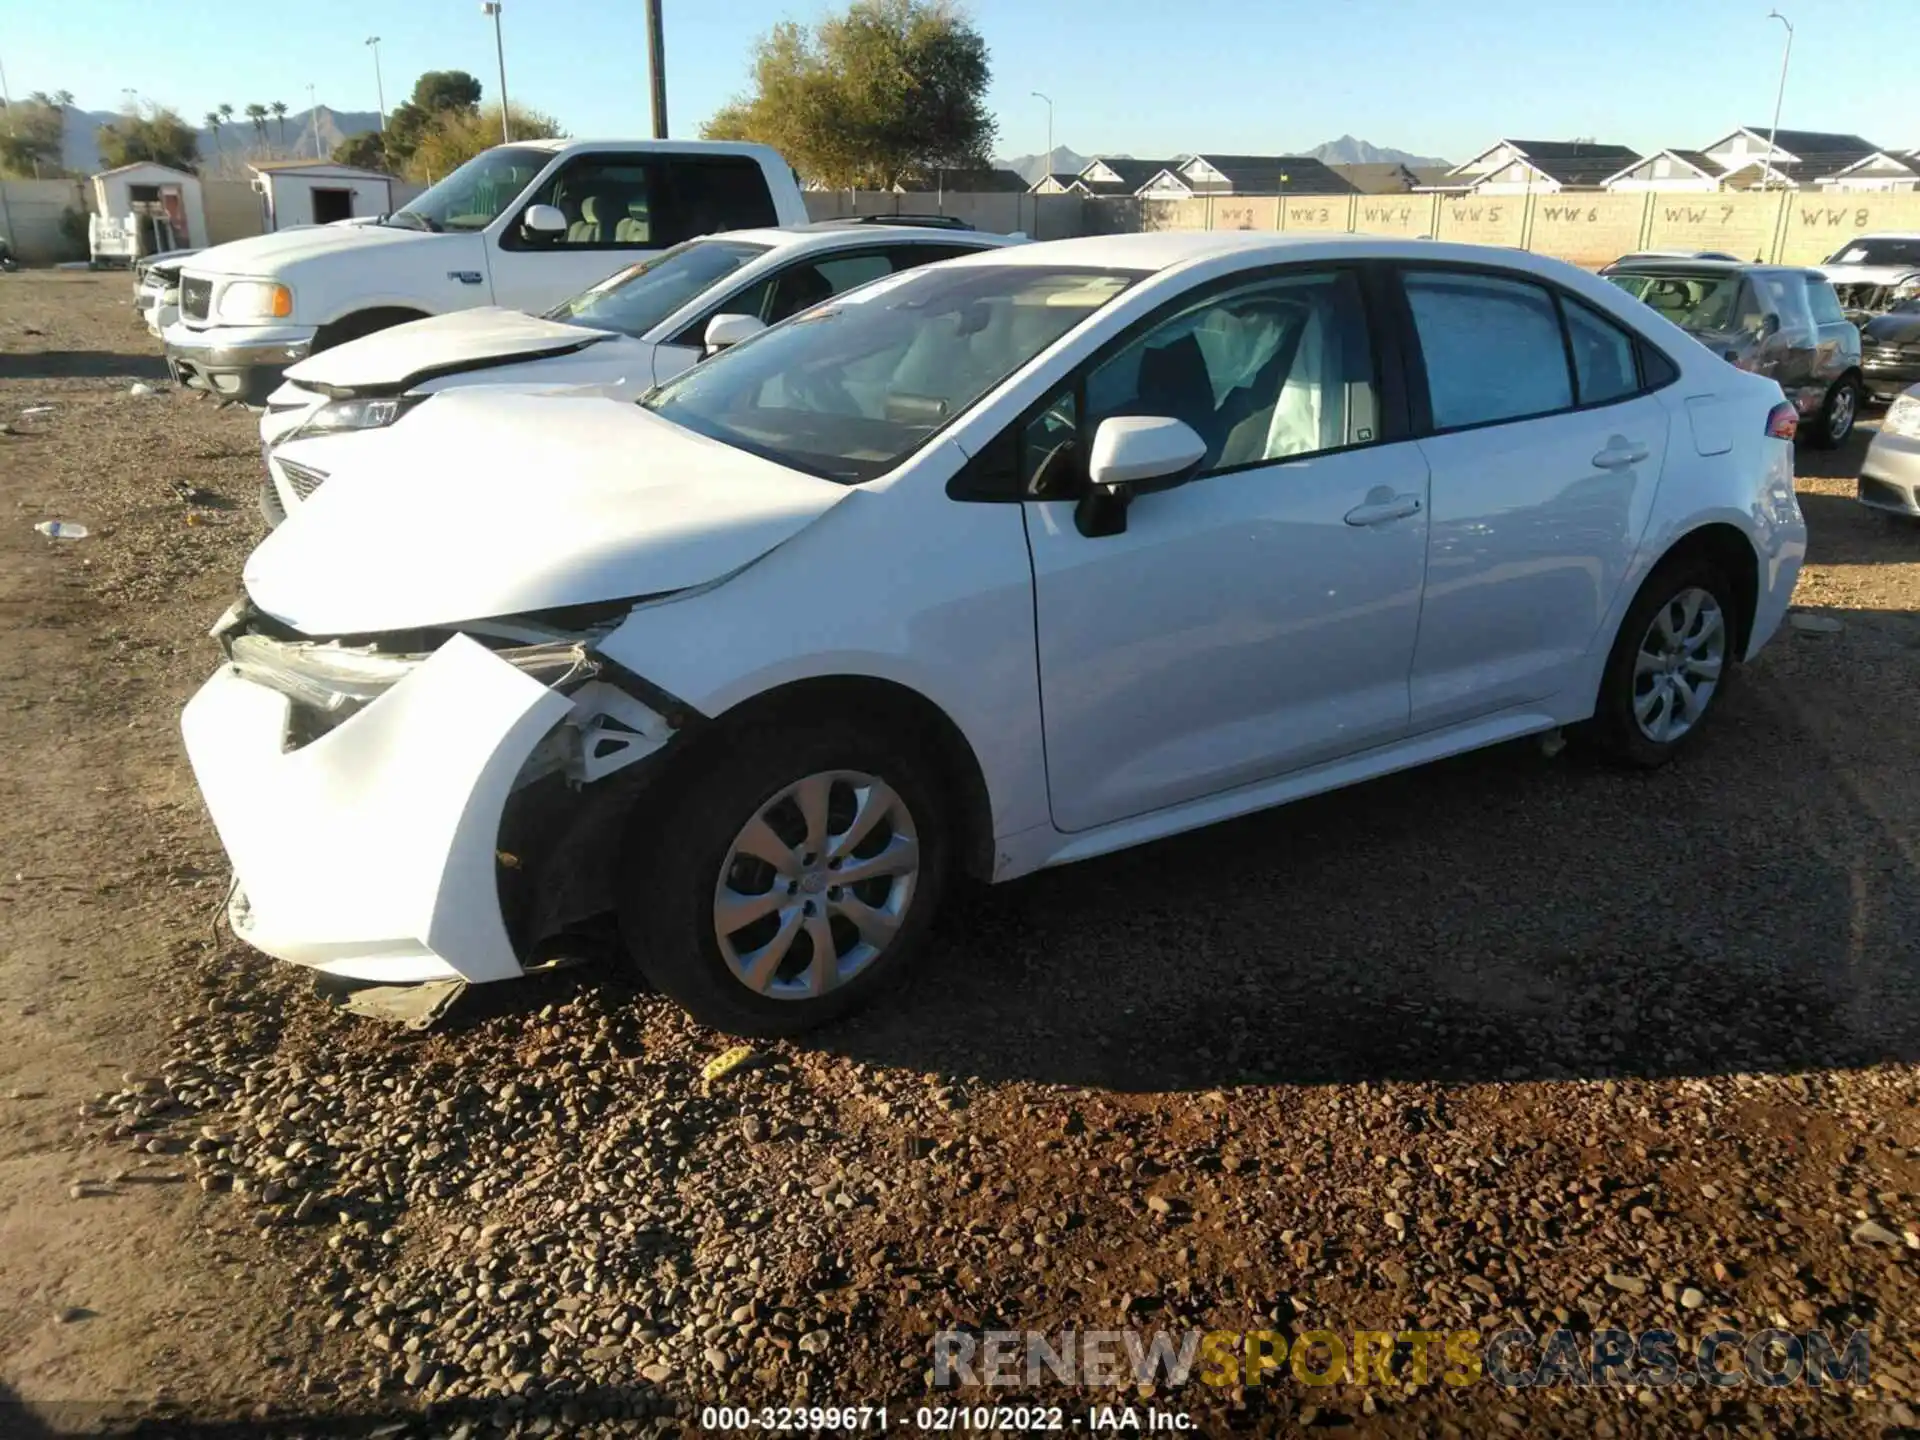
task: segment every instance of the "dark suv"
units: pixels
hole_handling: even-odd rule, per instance
[[[1719,261],[1626,258],[1602,269],[1601,275],[1653,308],[1739,368],[1776,379],[1805,422],[1801,432],[1813,445],[1828,448],[1842,444],[1851,433],[1863,393],[1860,332],[1843,313],[1832,284],[1820,273],[1799,267]]]

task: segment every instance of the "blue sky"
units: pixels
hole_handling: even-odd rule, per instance
[[[975,0],[967,7],[990,45],[1003,156],[1044,149],[1047,111],[1031,90],[1053,95],[1056,142],[1086,152],[1290,152],[1345,133],[1406,150],[1464,159],[1500,135],[1559,139],[1582,135],[1646,149],[1705,144],[1736,125],[1770,120],[1784,33],[1762,0],[1623,0],[1518,4],[1505,0]],[[68,88],[84,108],[117,108],[127,86],[197,119],[216,104],[283,101],[304,110],[310,83],[319,102],[344,110],[373,110],[375,77],[363,37],[379,33],[389,106],[424,68],[468,68],[495,91],[492,31],[476,0],[351,0],[244,7],[218,0],[158,5],[148,0],[5,0],[0,55],[11,93]],[[642,0],[507,0],[504,15],[509,96],[555,114],[574,135],[647,134],[646,52]],[[1873,35],[1895,48],[1911,31],[1916,0],[1784,0],[1797,32],[1782,127],[1854,131],[1887,146],[1920,146],[1920,118],[1910,66],[1874,60]],[[827,7],[788,0],[665,0],[671,128],[683,136],[745,84],[752,40],[781,18],[816,19]]]

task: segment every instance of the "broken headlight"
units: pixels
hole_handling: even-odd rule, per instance
[[[228,646],[229,661],[238,673],[326,715],[342,718],[384,693],[429,657],[427,653],[385,652],[370,647],[283,641],[264,634],[240,634]],[[561,687],[596,673],[598,668],[576,641],[495,648],[494,654],[548,687]]]

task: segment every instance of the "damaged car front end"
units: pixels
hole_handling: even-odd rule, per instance
[[[480,623],[449,631],[319,640],[294,634],[243,600],[214,629],[228,660],[189,703],[182,720],[188,754],[236,874],[228,914],[237,936],[272,956],[345,979],[387,984],[508,979],[544,962],[547,942],[606,909],[609,868],[593,864],[597,843],[618,847],[612,818],[624,814],[632,786],[604,783],[662,751],[695,716],[594,650],[594,632],[540,638],[538,623]]]

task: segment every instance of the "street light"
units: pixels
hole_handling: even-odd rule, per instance
[[[1054,102],[1049,96],[1034,90],[1032,96],[1043,100],[1047,107],[1047,152],[1045,164],[1045,174],[1051,174],[1052,170],[1054,146],[1053,141],[1053,122]]]
[[[1772,126],[1769,138],[1769,151],[1762,177],[1762,190],[1769,188],[1771,174],[1777,155],[1776,143],[1779,119],[1783,102],[1794,31],[1791,22],[1776,10],[1770,10],[1768,18],[1780,21],[1786,29],[1787,34]]]
[[[501,25],[502,5],[499,0],[483,0],[481,7],[483,14],[493,18],[496,40],[496,52],[499,72],[503,141],[510,143],[511,138]]]
[[[367,38],[364,44],[371,49],[376,73],[376,89],[379,119],[379,129],[384,133],[385,119],[384,94],[379,55],[379,47],[382,38],[376,35]]]

